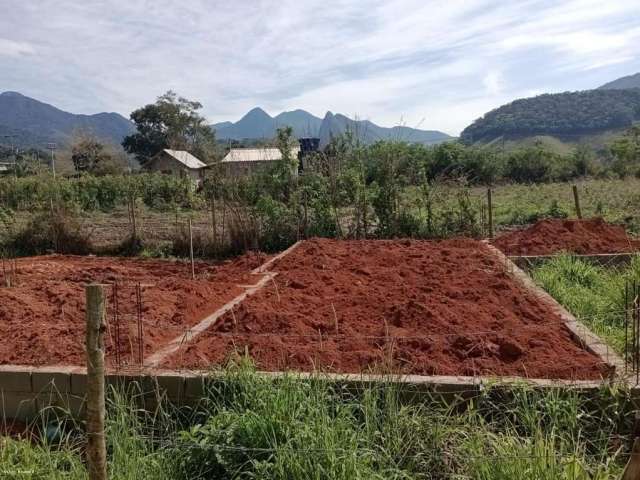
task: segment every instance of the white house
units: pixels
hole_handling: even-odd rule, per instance
[[[186,151],[178,150],[164,149],[153,157],[144,165],[144,169],[154,172],[158,172],[178,175],[191,178],[195,183],[200,183],[204,177],[204,173],[208,165]]]

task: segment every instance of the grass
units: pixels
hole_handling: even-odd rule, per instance
[[[634,279],[640,282],[640,256],[635,256],[628,268],[612,269],[592,265],[569,255],[555,257],[533,271],[532,276],[541,286],[570,311],[583,323],[600,336],[620,354],[624,352],[625,333],[624,328],[624,294],[625,282]]]
[[[522,478],[580,480],[617,480],[626,460],[632,416],[629,391],[613,387],[606,388],[589,398],[570,390],[537,391],[524,386],[510,390],[488,389],[470,403],[445,404],[426,396],[408,403],[402,392],[389,383],[353,391],[326,382],[321,376],[307,381],[291,376],[276,380],[258,376],[250,366],[230,366],[211,383],[199,407],[181,411],[167,404],[154,411],[139,410],[131,393],[111,391],[107,423],[110,478],[127,479],[469,479],[478,480]],[[4,478],[48,478],[87,479],[82,457],[82,433],[72,421],[57,441],[0,440],[0,471]],[[16,472],[31,472],[26,477]]]

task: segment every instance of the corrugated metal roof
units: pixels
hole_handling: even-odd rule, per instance
[[[250,162],[273,161],[277,161],[282,159],[281,151],[277,148],[233,148],[229,152],[222,161],[222,163],[237,162]],[[291,151],[292,157],[297,157],[300,147],[292,147]]]
[[[206,167],[207,165],[193,155],[186,151],[173,150],[169,149],[164,149],[164,152],[168,154],[187,167],[191,169],[198,169]]]

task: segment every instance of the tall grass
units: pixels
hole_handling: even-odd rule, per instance
[[[624,292],[625,282],[634,279],[640,282],[640,256],[635,256],[627,268],[608,268],[595,266],[570,256],[559,256],[532,271],[533,278],[558,301],[572,312],[576,317],[600,336],[619,353],[624,352]]]
[[[606,480],[618,478],[629,443],[631,402],[627,391],[610,387],[588,398],[575,391],[537,391],[524,386],[509,390],[490,389],[471,401],[446,404],[426,394],[407,403],[405,394],[391,383],[350,389],[327,382],[322,376],[303,380],[293,375],[273,380],[258,375],[249,366],[230,367],[212,380],[200,404],[191,410],[179,410],[167,404],[153,410],[142,410],[132,392],[110,392],[107,427],[110,478],[125,479],[524,479]],[[0,440],[0,471],[8,478],[25,478],[9,472],[33,472],[29,478],[87,478],[82,459],[82,434],[72,428],[57,441]]]

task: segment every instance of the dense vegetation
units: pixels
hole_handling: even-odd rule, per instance
[[[384,383],[355,391],[326,382],[321,374],[309,381],[292,376],[275,380],[256,375],[250,367],[228,367],[209,386],[199,408],[177,411],[167,404],[155,411],[140,410],[132,393],[111,391],[106,432],[110,477],[121,479],[316,479],[320,480],[387,479],[444,479],[462,478],[474,480],[526,479],[549,480],[617,480],[628,456],[633,418],[629,391],[609,386],[587,397],[573,390],[536,391],[524,386],[508,390],[487,388],[469,404],[460,399],[447,406],[426,394],[409,394],[395,385]],[[81,426],[66,417],[46,412],[38,425],[47,433],[44,441],[0,439],[0,472],[30,471],[30,478],[87,479],[82,447],[85,441]]]
[[[520,99],[491,111],[476,121],[462,132],[461,139],[467,143],[492,140],[503,135],[572,135],[612,129],[630,128],[634,121],[640,120],[640,88],[631,90],[594,90],[541,95],[533,98]]]
[[[454,235],[480,236],[486,233],[485,193],[473,196],[474,187],[508,181],[534,183],[571,180],[582,176],[628,177],[640,168],[640,137],[635,130],[615,145],[615,161],[607,165],[598,162],[591,152],[580,149],[568,156],[555,155],[538,146],[509,153],[452,143],[430,146],[393,142],[364,145],[349,135],[336,138],[326,150],[305,159],[303,172],[297,174],[298,159],[290,157],[291,131],[281,130],[275,142],[286,154],[283,160],[249,177],[229,177],[216,167],[209,169],[203,185],[198,188],[186,178],[158,174],[96,175],[96,168],[105,165],[102,151],[90,141],[81,144],[93,148],[80,150],[76,158],[79,166],[94,167],[94,173],[82,173],[73,178],[53,177],[48,172],[0,179],[0,207],[5,227],[0,233],[12,250],[27,254],[56,249],[61,244],[82,246],[81,251],[87,250],[87,241],[72,242],[62,225],[50,225],[63,218],[62,211],[70,215],[86,215],[92,212],[112,212],[126,208],[132,225],[131,236],[138,236],[135,217],[142,211],[169,212],[209,212],[210,232],[196,237],[196,254],[219,256],[254,248],[278,251],[300,238],[319,236],[346,238],[384,238],[402,236],[438,238]],[[572,209],[543,195],[544,205],[536,205],[537,198],[531,198],[527,207],[521,200],[537,187],[522,185],[520,198],[508,199],[509,211],[505,212],[506,203],[496,198],[495,218],[499,224],[528,223],[544,216],[568,216]],[[639,197],[630,180],[630,189],[619,208],[626,214],[614,218],[636,228]],[[597,198],[585,198],[584,211],[599,215],[607,214],[606,197],[612,197],[612,191]],[[29,247],[25,235],[44,240]],[[11,220],[30,219],[37,212],[43,213],[30,221],[12,224]],[[172,254],[185,254],[183,247],[175,247]],[[142,239],[134,238],[132,244],[142,246]],[[54,237],[46,232],[61,232]],[[36,236],[37,228],[45,232]],[[59,237],[66,242],[53,241]]]

